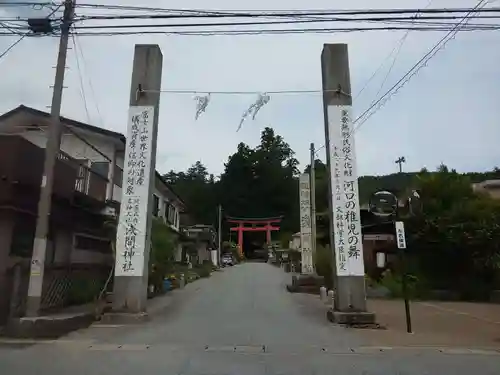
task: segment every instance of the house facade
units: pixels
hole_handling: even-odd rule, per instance
[[[63,128],[60,151],[56,165],[45,274],[42,295],[42,307],[55,308],[71,302],[71,290],[77,284],[75,277],[88,280],[99,280],[108,276],[113,260],[108,222],[115,218],[120,206],[122,192],[123,168],[126,139],[124,135],[84,123],[61,117]],[[37,214],[37,207],[43,171],[44,152],[51,114],[28,107],[20,106],[0,116],[0,324],[13,314],[22,314],[27,285]],[[173,232],[180,233],[180,215],[185,209],[184,203],[160,175],[156,173],[153,214],[166,223]]]

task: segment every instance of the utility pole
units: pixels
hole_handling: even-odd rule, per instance
[[[315,148],[314,143],[311,143],[310,146],[311,159],[310,166],[311,164],[310,171],[310,177],[311,207],[311,248],[313,256],[313,268],[315,272],[315,263],[314,261],[316,249],[317,234],[316,229],[316,201],[315,178]]]
[[[332,269],[335,291],[335,302],[333,307],[328,313],[329,320],[344,324],[367,323],[374,323],[375,314],[367,312],[361,226],[361,221],[359,202],[359,191],[356,166],[356,155],[352,113],[352,98],[347,44],[324,44],[321,58],[323,98],[325,129],[325,145],[329,175],[329,195],[330,246],[332,253]],[[349,228],[344,230],[338,228]]]
[[[405,157],[403,156],[399,157],[395,162],[397,164],[399,164],[399,173],[402,173],[402,164],[406,162]]]
[[[40,308],[47,246],[47,239],[50,223],[50,219],[52,199],[54,174],[57,158],[60,148],[62,128],[60,120],[60,115],[65,71],[70,28],[72,24],[74,14],[75,0],[65,0],[63,18],[61,26],[61,32],[55,77],[51,107],[51,124],[48,129],[48,138],[45,150],[44,170],[41,182],[41,188],[38,206],[38,214],[33,249],[30,272],[26,312],[26,316],[38,316]]]
[[[222,207],[219,203],[218,210],[218,250],[217,254],[218,258],[217,261],[217,265],[220,266],[221,258],[222,235]]]

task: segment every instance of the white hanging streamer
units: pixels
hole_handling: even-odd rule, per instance
[[[248,116],[252,115],[252,120],[255,120],[255,118],[260,109],[269,102],[270,98],[270,96],[265,93],[263,94],[259,94],[259,95],[256,101],[244,112],[239,124],[237,131],[238,132],[241,128],[243,123],[247,118]]]
[[[202,96],[197,96],[194,98],[196,102],[196,109],[195,120],[197,120],[202,113],[204,113],[209,103],[210,99],[210,92],[208,95]]]

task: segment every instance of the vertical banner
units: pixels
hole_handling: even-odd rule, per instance
[[[300,229],[301,251],[301,258],[302,262],[301,273],[306,274],[312,274],[314,269],[313,267],[312,244],[311,215],[310,186],[310,179],[309,174],[301,174],[299,178],[299,195],[300,217]]]
[[[117,231],[115,276],[143,276],[145,251],[150,251],[146,248],[148,209],[152,194],[150,187],[152,153],[154,106],[132,106],[129,111],[127,135],[123,174],[122,197]]]
[[[332,202],[334,225],[334,238],[337,274],[339,276],[364,276],[364,265],[359,197],[358,178],[357,174],[355,144],[350,106],[328,106],[328,121],[330,140],[330,158],[331,162]]]

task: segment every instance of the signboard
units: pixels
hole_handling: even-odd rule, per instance
[[[309,174],[302,174],[299,178],[299,191],[300,221],[300,231],[301,253],[302,266],[301,272],[305,274],[313,273],[312,239],[311,220],[311,203],[310,178]]]
[[[148,211],[149,203],[152,195],[150,189],[151,167],[153,140],[153,129],[154,107],[150,106],[132,106],[129,111],[127,136],[124,163],[121,205],[117,231],[116,261],[115,276],[142,276],[144,267],[144,256],[146,248]]]
[[[364,276],[364,266],[358,182],[356,163],[356,155],[350,106],[328,106],[328,126],[330,142],[329,148],[331,165],[332,199],[335,250],[337,274],[339,276]]]
[[[406,249],[406,243],[405,234],[404,223],[401,221],[396,221],[395,224],[396,233],[396,237],[397,247],[400,249]]]

